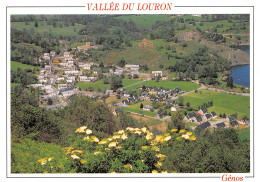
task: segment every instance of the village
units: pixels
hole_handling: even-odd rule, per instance
[[[149,73],[139,72],[140,66],[141,65],[125,64],[124,67],[115,66],[107,72],[102,74],[102,77],[109,78],[114,76],[131,79],[138,79],[137,83],[121,87],[115,90],[109,89],[100,89],[97,91],[90,87],[89,89],[83,90],[79,87],[77,87],[76,83],[94,83],[100,79],[99,76],[102,72],[99,64],[79,59],[78,57],[70,52],[65,51],[65,48],[58,56],[53,50],[49,53],[45,53],[40,56],[38,61],[44,64],[44,68],[41,68],[38,78],[38,83],[30,85],[35,89],[39,89],[43,92],[39,99],[40,106],[50,110],[67,107],[70,97],[76,94],[80,95],[81,94],[96,100],[105,100],[111,98],[118,98],[109,104],[114,115],[117,115],[122,110],[129,112],[135,115],[142,116],[163,121],[168,121],[171,117],[171,113],[175,112],[184,105],[178,105],[177,99],[182,96],[192,92],[197,92],[201,89],[211,89],[203,85],[199,88],[188,92],[184,91],[180,86],[172,89],[166,89],[162,87],[158,88],[154,86],[145,86],[145,82],[151,80],[168,80],[169,78],[168,74],[160,70]],[[186,116],[183,118],[186,123],[193,123],[189,125],[193,129],[197,128],[202,130],[206,128],[216,128],[239,127],[238,125],[249,126],[249,119],[246,117],[238,118],[236,114],[224,117],[213,111],[209,113],[206,107],[203,107],[197,110],[192,110],[192,112],[187,112]],[[95,42],[86,42],[87,44],[76,47],[77,51],[85,53],[88,49],[99,49]],[[137,45],[140,47],[154,46],[153,44],[145,39]],[[127,87],[136,85],[142,83],[144,84],[142,86],[131,91],[126,90]],[[134,110],[130,108],[139,108]]]

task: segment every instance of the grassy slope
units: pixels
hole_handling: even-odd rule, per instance
[[[247,129],[237,130],[238,136],[240,139],[242,141],[246,139],[249,141],[250,139],[250,128],[245,128]]]
[[[11,70],[14,71],[18,69],[19,68],[23,70],[26,69],[32,69],[30,70],[36,69],[36,70],[41,68],[39,67],[33,66],[31,65],[23,64],[19,62],[11,61]]]
[[[142,87],[144,85],[148,87],[158,87],[156,88],[162,87],[166,88],[171,89],[175,88],[179,86],[182,90],[187,92],[188,91],[194,90],[200,87],[200,85],[194,84],[190,82],[182,81],[158,81],[160,82],[152,81],[148,81],[126,88],[126,90],[133,90]]]
[[[137,26],[141,28],[147,28],[145,29],[151,28],[153,24],[157,21],[169,21],[170,19],[169,15],[148,15],[150,16],[144,15],[128,15],[126,16],[119,16],[115,18],[117,19],[121,19],[127,21],[130,19],[132,19]]]
[[[209,108],[209,112],[214,111],[218,114],[223,113],[221,114],[226,113],[226,115],[230,115],[234,113],[238,113],[238,118],[240,118],[246,115],[246,116],[250,117],[250,98],[245,96],[242,96],[227,94],[219,92],[212,91],[206,90],[202,90],[197,93],[194,92],[184,96],[184,100],[185,104],[190,101],[191,107],[192,107],[196,109],[205,102],[206,103],[211,100],[213,100],[214,104],[213,106]]]
[[[52,25],[47,25],[47,23],[45,22],[40,22],[38,23],[39,25],[37,29],[34,25],[34,22],[29,22],[29,25],[25,25],[25,23],[23,22],[12,22],[11,27],[19,30],[26,29],[33,29],[37,32],[40,33],[49,32],[47,33],[51,32],[55,35],[61,35],[66,36],[73,35],[77,35],[79,30],[84,26],[80,24],[75,24],[75,26],[62,27],[61,29],[57,24],[57,27],[54,28]]]
[[[141,114],[150,116],[154,116],[153,117],[157,115],[156,112],[154,112],[146,111],[140,108],[140,104],[143,103],[143,106],[148,105],[152,105],[152,103],[150,102],[145,101],[131,105],[127,107],[122,108],[127,111],[129,111]]]

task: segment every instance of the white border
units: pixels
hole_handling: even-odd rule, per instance
[[[179,8],[175,7],[172,12],[153,12],[150,14],[215,14],[250,14],[250,45],[251,43],[250,52],[250,79],[250,88],[251,92],[250,97],[250,108],[251,124],[250,131],[251,135],[250,156],[251,156],[250,165],[251,170],[250,173],[246,173],[240,174],[232,173],[232,176],[253,176],[253,162],[252,158],[253,154],[253,126],[253,100],[252,91],[254,90],[253,79],[253,53],[254,55],[253,48],[253,11],[252,7],[214,7],[200,8],[202,7],[191,8],[193,7],[185,8]],[[7,58],[8,62],[7,67],[7,124],[8,131],[7,132],[8,146],[10,146],[10,15],[13,14],[88,14],[86,8],[18,8],[12,7],[7,9]],[[224,174],[220,173],[205,173],[201,174],[191,173],[180,173],[172,174],[174,173],[164,174],[11,174],[10,171],[10,147],[7,148],[8,160],[9,165],[7,169],[8,173],[8,177],[77,177],[140,177],[213,177],[217,176],[220,177]],[[126,14],[126,12],[119,11],[121,12],[109,12],[109,13],[114,14]],[[109,14],[106,12],[91,12],[91,14]],[[141,12],[131,12],[131,14],[137,14]],[[140,14],[145,14],[148,12],[143,12]]]

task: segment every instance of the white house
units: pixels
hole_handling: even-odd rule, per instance
[[[177,111],[176,108],[172,106],[171,108],[171,112],[176,112]]]
[[[152,71],[153,76],[157,76],[155,77],[160,76],[162,77],[163,75],[162,71]]]
[[[151,111],[152,107],[153,106],[147,105],[146,104],[143,108],[144,109],[142,110]]]
[[[136,65],[127,64],[126,63],[125,68],[128,69],[135,71],[138,71],[139,69],[139,65]]]
[[[63,97],[67,97],[73,95],[74,94],[74,90],[70,90],[62,92],[61,93]]]

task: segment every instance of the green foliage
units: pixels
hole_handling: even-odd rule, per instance
[[[171,115],[171,120],[168,124],[168,129],[175,128],[179,129],[177,130],[183,129],[185,128],[185,124],[183,120],[184,116],[184,112],[181,110],[176,111],[178,112],[173,112]]]

